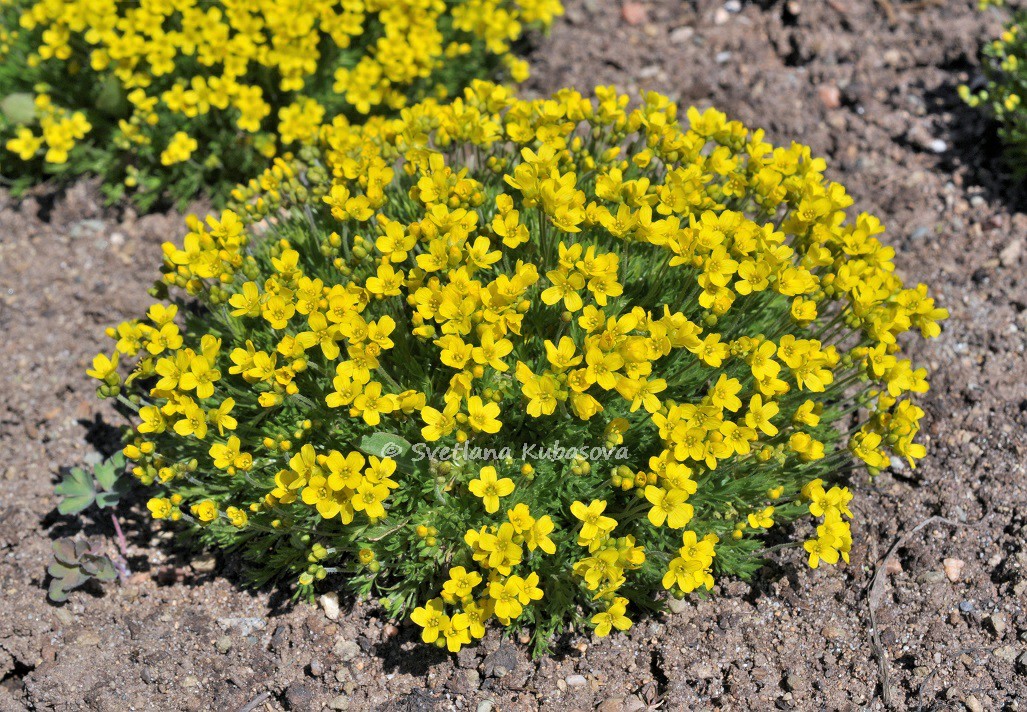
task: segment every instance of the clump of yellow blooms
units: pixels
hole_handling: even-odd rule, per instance
[[[24,184],[51,174],[101,173],[112,198],[127,192],[144,206],[166,193],[178,201],[204,190],[220,200],[234,184],[258,174],[280,152],[291,150],[316,135],[322,117],[344,115],[355,121],[369,114],[391,113],[421,98],[452,95],[473,78],[499,74],[520,82],[527,76],[527,65],[510,51],[527,30],[545,28],[563,11],[560,0],[147,0],[132,3],[111,0],[0,0],[0,175]]]
[[[146,316],[111,328],[114,355],[100,354],[92,366],[101,394],[136,412],[125,450],[139,481],[153,490],[150,512],[187,528],[199,541],[237,551],[258,583],[284,578],[309,595],[318,581],[379,598],[388,611],[422,627],[424,641],[455,650],[481,637],[489,624],[533,630],[537,647],[568,622],[591,625],[599,636],[622,629],[663,590],[676,597],[712,589],[719,577],[751,574],[760,564],[768,531],[805,549],[812,567],[848,558],[854,461],[875,473],[894,455],[914,463],[926,453],[916,438],[923,412],[911,400],[927,389],[926,372],[901,356],[898,337],[911,329],[935,337],[945,316],[921,285],[903,286],[876,217],[847,213],[853,201],[804,145],[777,146],[713,109],[681,116],[669,99],[651,92],[632,110],[627,97],[601,86],[593,101],[570,89],[536,101],[519,100],[497,85],[476,82],[451,104],[430,100],[356,129],[340,120],[320,128],[317,143],[293,162],[281,161],[235,194],[233,208],[203,222],[194,218],[182,245],[165,244],[163,276]],[[118,362],[132,369],[122,382]]]
[[[1027,98],[1027,9],[1021,9],[1014,12],[1013,16],[999,37],[984,46],[982,53],[982,67],[984,75],[984,86],[975,92],[965,85],[958,87],[959,96],[972,107],[979,107],[999,122],[999,134],[1005,146],[1006,165],[1018,180],[1027,177],[1027,107],[1024,103]],[[982,11],[989,3],[982,3]]]

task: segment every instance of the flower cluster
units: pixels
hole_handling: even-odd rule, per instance
[[[1027,176],[1027,107],[1024,103],[1027,98],[1027,9],[1016,12],[999,37],[984,46],[982,67],[985,81],[984,87],[975,92],[965,85],[958,88],[961,98],[973,107],[980,107],[999,122],[999,134],[1005,146],[1007,164],[1018,180]]]
[[[145,0],[129,3],[112,0],[0,0],[0,163],[5,177],[27,184],[49,174],[101,173],[112,198],[127,191],[144,206],[168,191],[173,199],[189,198],[203,188],[219,200],[237,183],[259,173],[274,156],[314,137],[323,116],[345,115],[352,120],[373,113],[391,113],[422,97],[452,94],[472,79],[499,72],[519,81],[526,77],[527,65],[511,53],[511,46],[530,28],[546,28],[563,9],[560,0],[221,0]]]
[[[670,100],[650,92],[634,110],[614,89],[598,88],[593,101],[570,89],[535,101],[519,100],[502,87],[477,81],[451,104],[430,100],[356,129],[341,121],[322,127],[317,143],[235,191],[232,209],[204,222],[192,218],[183,245],[165,244],[163,276],[146,316],[111,328],[115,354],[98,356],[93,369],[101,393],[137,413],[125,450],[141,483],[153,487],[153,516],[178,521],[200,542],[237,551],[258,584],[285,576],[307,595],[321,579],[379,599],[393,615],[411,617],[427,641],[456,650],[482,636],[488,623],[533,630],[538,647],[568,622],[591,624],[599,636],[631,626],[630,613],[652,605],[659,590],[678,596],[710,590],[718,577],[751,574],[765,555],[768,530],[799,548],[804,540],[776,530],[820,516],[817,539],[805,543],[812,566],[846,557],[851,546],[848,480],[855,460],[876,472],[893,454],[914,463],[925,451],[915,440],[922,412],[909,399],[927,388],[925,373],[900,356],[899,336],[912,329],[933,337],[946,316],[921,286],[905,287],[897,276],[877,218],[845,215],[853,201],[804,146],[777,147],[717,111],[689,109],[684,123]],[[544,443],[574,443],[569,457],[520,457]],[[428,443],[446,456],[418,457]],[[132,364],[123,382],[117,362]]]

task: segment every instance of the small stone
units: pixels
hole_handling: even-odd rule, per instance
[[[348,710],[350,706],[350,699],[345,695],[339,695],[332,699],[328,704],[329,708],[333,710],[342,711]]]
[[[690,677],[701,680],[712,679],[718,675],[711,664],[705,661],[701,661],[694,664],[689,668],[688,673]]]
[[[825,84],[818,87],[817,92],[818,98],[825,109],[832,110],[841,107],[841,93],[837,86],[830,84]]]
[[[223,617],[217,619],[217,623],[221,626],[223,630],[228,631],[233,629],[240,637],[247,637],[256,631],[264,629],[267,624],[263,618],[255,617]]]
[[[984,708],[980,701],[975,697],[977,696],[971,694],[966,697],[964,701],[964,705],[969,712],[983,712]]]
[[[917,577],[917,581],[924,584],[937,584],[943,582],[945,579],[945,573],[938,571],[928,571],[921,574]]]
[[[668,37],[671,43],[680,44],[689,41],[695,34],[695,29],[690,26],[681,26],[671,31]]]
[[[960,612],[965,614],[972,613],[975,608],[974,604],[970,601],[961,601],[958,605]]]
[[[648,18],[648,12],[646,6],[639,2],[625,2],[621,9],[621,15],[623,20],[629,25],[634,26],[642,24],[646,22]]]
[[[198,678],[192,675],[188,675],[182,679],[182,687],[188,689],[197,687],[201,684]]]
[[[305,682],[298,681],[290,684],[286,690],[284,695],[287,708],[291,710],[306,710],[311,709],[314,696],[313,689]]]
[[[821,632],[824,637],[828,639],[841,639],[844,635],[844,631],[837,626],[829,625],[823,628]]]
[[[561,678],[562,679],[558,679],[556,684],[558,689],[561,691],[565,691],[567,688],[567,684],[565,680]]]
[[[340,614],[340,607],[338,593],[331,591],[319,596],[318,600],[327,618],[332,621],[338,621]]]
[[[190,567],[194,572],[203,574],[206,573],[211,573],[217,569],[217,557],[212,553],[208,552],[197,555],[190,563]]]
[[[596,712],[622,712],[625,706],[625,698],[621,697],[612,697],[605,700],[596,708]]]
[[[569,687],[581,687],[587,685],[587,681],[585,677],[579,674],[569,675],[565,680]]]
[[[97,633],[91,630],[86,630],[77,636],[74,642],[76,645],[87,646],[98,646],[101,642],[101,638]]]
[[[501,678],[505,676],[516,669],[518,664],[516,649],[513,645],[504,643],[494,652],[486,656],[482,664],[484,674],[488,677]]]
[[[722,8],[718,8],[715,12],[713,17],[713,21],[715,25],[722,25],[727,23],[730,19],[730,13],[726,9]]]
[[[671,612],[678,615],[690,612],[692,609],[692,605],[684,598],[679,599],[672,597],[668,601],[668,607]]]
[[[221,637],[216,641],[215,646],[217,651],[222,654],[227,654],[231,649],[233,645],[233,641],[231,637],[226,635]]]
[[[946,576],[953,584],[960,580],[965,563],[963,560],[956,558],[944,558],[943,563],[944,571]]]
[[[898,50],[893,48],[885,51],[882,55],[882,59],[885,65],[891,67],[896,67],[902,60],[902,53]]]
[[[492,712],[495,706],[494,701],[486,699],[479,702],[476,708],[476,712]]]
[[[733,13],[737,13],[741,12],[742,6],[741,0],[727,0],[724,4],[724,9],[728,12]]]
[[[714,57],[715,62],[718,64],[725,64],[730,60],[732,56],[732,52],[726,50],[717,53]]]
[[[348,638],[340,637],[336,642],[333,648],[333,652],[341,661],[345,662],[355,659],[360,653],[360,647],[356,642]]]
[[[324,672],[324,667],[322,663],[317,659],[315,659],[310,662],[309,667],[309,672],[311,676],[316,678],[320,677]]]
[[[1007,628],[1005,617],[1002,613],[997,612],[990,615],[986,620],[987,625],[997,638],[1002,638]]]
[[[382,640],[389,640],[395,637],[399,634],[399,630],[397,626],[396,626],[391,623],[388,623],[383,626],[382,631]]]
[[[896,575],[902,573],[903,569],[901,563],[897,557],[889,557],[885,564],[885,572],[889,575]]]
[[[999,659],[1011,663],[1017,658],[1017,652],[1016,648],[1010,645],[1006,645],[995,649],[992,654]]]
[[[55,616],[62,625],[69,626],[74,623],[74,616],[66,607],[56,608]]]
[[[466,668],[456,670],[447,685],[454,693],[466,696],[470,696],[477,690],[480,685],[481,679],[477,670]]]
[[[1024,242],[1021,238],[1010,243],[1000,252],[999,257],[1000,263],[1005,267],[1009,267],[1015,265],[1018,261],[1023,251]]]
[[[944,153],[948,148],[947,144],[944,140],[940,139],[934,139],[929,142],[928,147],[932,152],[939,154]]]

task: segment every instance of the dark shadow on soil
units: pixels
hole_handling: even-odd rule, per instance
[[[956,173],[959,166],[965,166],[969,185],[981,188],[989,201],[1004,203],[1014,211],[1027,211],[1027,185],[1017,181],[1009,170],[1003,143],[999,136],[999,124],[987,116],[981,108],[970,107],[959,98],[957,83],[947,82],[923,93],[926,109],[938,118],[938,125],[948,149],[941,156],[940,166],[947,172]],[[950,116],[948,121],[941,119],[946,113]]]

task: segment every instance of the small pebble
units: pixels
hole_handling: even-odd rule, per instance
[[[340,615],[340,607],[338,593],[331,591],[319,596],[318,600],[325,613],[326,617],[330,620],[337,621]]]
[[[841,639],[844,635],[844,631],[838,627],[829,625],[822,629],[822,634],[825,638],[830,639]]]
[[[1004,634],[1007,628],[1005,617],[1002,613],[992,613],[986,620],[988,628],[993,632],[996,637],[1001,638]]]
[[[959,581],[965,564],[963,560],[956,558],[944,558],[943,563],[944,571],[946,576],[951,582],[955,583]]]
[[[817,94],[820,101],[824,108],[830,110],[835,109],[841,106],[841,93],[837,86],[830,84],[825,84],[818,87]]]
[[[670,42],[677,44],[683,43],[691,39],[695,34],[694,28],[690,26],[682,26],[670,31],[669,38]]]
[[[585,677],[579,674],[574,674],[576,675],[571,675],[566,678],[566,684],[571,687],[579,687],[587,685],[587,681]]]
[[[938,154],[943,153],[948,149],[947,143],[941,139],[934,139],[928,144],[928,148],[933,152]]]
[[[217,651],[222,654],[227,654],[231,649],[233,645],[233,641],[231,637],[226,635],[219,638],[216,642],[215,646]]]
[[[198,555],[190,562],[190,566],[195,573],[210,573],[216,570],[217,566],[217,559],[215,555],[211,553],[203,553]]]
[[[983,712],[984,708],[980,701],[973,695],[969,695],[964,699],[964,704],[969,712]]]
[[[714,58],[717,64],[723,64],[727,62],[731,59],[732,55],[731,51],[721,51],[716,54]]]
[[[360,648],[357,643],[347,638],[340,637],[335,644],[333,650],[336,656],[343,662],[349,661],[357,657],[360,653]]]
[[[634,26],[642,24],[646,22],[648,18],[647,10],[646,6],[638,2],[625,2],[621,9],[622,19],[629,25]]]
[[[493,701],[488,699],[480,701],[476,707],[476,712],[492,712],[495,706]]]
[[[309,669],[310,675],[316,678],[321,676],[324,672],[324,668],[322,663],[317,659],[315,659],[310,662]]]

